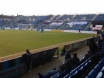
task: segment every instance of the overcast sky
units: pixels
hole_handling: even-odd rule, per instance
[[[40,15],[55,14],[65,14],[80,13],[97,13],[101,12],[104,13],[104,0],[0,0],[0,14],[9,15],[15,15],[19,14],[26,15]]]

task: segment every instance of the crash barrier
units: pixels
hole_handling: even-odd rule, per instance
[[[56,51],[57,53],[58,47],[57,47],[55,48],[54,48],[43,51],[32,54],[32,67],[35,67],[43,64],[47,62],[51,61],[55,53]]]
[[[0,62],[0,78],[15,78],[27,72],[28,71],[26,65],[26,64],[23,60],[22,56],[20,57],[9,60],[5,60],[7,61]],[[58,47],[54,47],[56,48],[46,49],[48,50],[38,52],[31,55],[32,59],[33,60],[29,60],[32,62],[30,66],[32,66],[30,68],[38,66],[50,61],[51,61],[51,60],[53,57],[55,53],[58,49]]]
[[[91,36],[91,38],[85,39],[74,42],[64,45],[64,46],[61,52],[63,53],[63,55],[67,52],[72,52],[83,47],[87,46],[88,45],[88,41],[93,38]],[[97,39],[97,37],[94,37],[93,39],[96,41]]]

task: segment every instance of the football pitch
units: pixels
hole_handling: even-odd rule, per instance
[[[5,30],[7,31],[0,30],[0,57],[3,56],[5,56],[21,52],[23,52],[27,49],[31,50],[36,49],[43,47],[45,47],[53,45],[62,43],[71,41],[76,40],[77,40],[90,37],[94,36],[94,34],[89,34],[75,33],[59,32],[49,32],[47,31],[46,33],[46,31],[42,33],[39,31],[32,31],[32,32],[29,30]]]

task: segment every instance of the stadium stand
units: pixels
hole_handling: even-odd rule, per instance
[[[104,21],[104,14],[99,14],[95,19],[94,21]]]
[[[51,23],[46,27],[44,28],[48,29],[57,29],[64,23],[60,21],[55,21]]]
[[[50,19],[53,20],[57,20],[60,16],[61,15],[57,15],[55,16],[54,16]]]
[[[97,64],[91,71],[88,75],[87,78],[96,78],[96,77],[98,73],[102,68],[104,65],[104,58],[102,58]],[[100,78],[99,76],[98,78]]]
[[[22,26],[21,27],[18,25],[23,24],[25,25],[23,26],[28,26],[24,24],[29,24],[32,26],[32,29],[36,29],[35,30],[43,28],[46,29],[52,29],[50,30],[54,29],[67,30],[75,30],[88,31],[92,31],[91,25],[95,26],[96,25],[104,25],[103,20],[104,22],[103,16],[104,18],[104,14],[83,14],[69,15],[66,14],[62,15],[48,15],[34,16],[35,15],[31,16],[25,16],[21,15],[13,16],[0,15],[0,18],[2,22],[2,25],[0,21],[0,24],[1,29],[4,28],[13,29],[11,28],[16,29],[14,28],[21,29],[27,28]],[[46,25],[48,24],[44,24],[43,25],[44,21],[51,21],[51,23],[56,23],[54,22],[61,21],[62,23],[60,26],[58,23],[55,25],[50,25],[52,24]],[[85,24],[81,25],[83,24],[78,24],[70,25],[67,23],[72,22],[83,22],[85,21],[87,22],[86,26]],[[3,20],[8,20],[4,22],[3,21]],[[31,27],[28,27],[29,30]],[[102,24],[101,22],[102,20]],[[95,29],[94,31],[96,31]],[[9,21],[10,20],[12,21]]]
[[[70,26],[66,23],[69,23],[67,21],[63,23],[58,29],[62,30],[66,30],[68,26],[69,27]]]
[[[86,15],[82,14],[84,15],[77,15],[72,19],[75,20],[90,20],[96,15],[94,14],[84,14]]]
[[[57,78],[64,77],[66,75],[70,72],[72,71],[65,70],[64,72],[55,74],[52,78]],[[75,65],[73,65],[72,69],[70,70],[72,70],[83,62],[85,61],[85,59],[81,59],[80,62]]]
[[[89,27],[84,30],[86,31],[90,31],[90,28]]]
[[[64,30],[65,30],[70,26],[66,23],[59,28],[59,29]]]
[[[67,23],[69,26],[70,27],[66,29],[70,30],[82,30],[86,27],[89,22],[90,21],[72,21]]]
[[[41,29],[45,27],[46,25],[47,24],[42,24],[38,26],[37,25],[36,29]]]
[[[100,71],[97,75],[96,78],[100,78],[104,76],[104,64],[102,68]]]
[[[89,58],[81,64],[68,74],[63,78],[78,78],[76,77],[80,78],[84,78],[86,75],[86,71],[93,69],[93,68],[98,62],[97,63],[93,60],[94,58],[94,56],[93,56]]]
[[[35,27],[35,29],[41,29],[47,27],[47,25],[48,25],[52,22],[50,21],[44,21],[42,22]]]
[[[2,14],[1,13],[0,18],[8,19],[6,18],[11,19],[15,18],[15,16],[11,15],[13,16],[5,15]]]
[[[70,20],[71,19],[73,15],[64,15],[59,18],[56,20]]]

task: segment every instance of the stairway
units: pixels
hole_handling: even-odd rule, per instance
[[[75,15],[69,20],[71,20],[75,17],[77,16]]]
[[[55,19],[57,20],[61,17],[63,16],[61,14],[60,16]]]
[[[99,14],[97,14],[90,20],[93,21],[94,21]]]
[[[99,14],[97,14],[91,19],[91,23],[90,21],[86,27],[85,26],[84,32],[85,30],[85,29],[90,27],[92,22],[93,21],[94,21]]]
[[[68,22],[64,22],[61,26],[60,24],[60,27],[57,28],[59,29],[67,23]]]
[[[87,26],[85,27],[83,31],[85,31],[86,28],[89,28],[92,22],[89,22]]]

